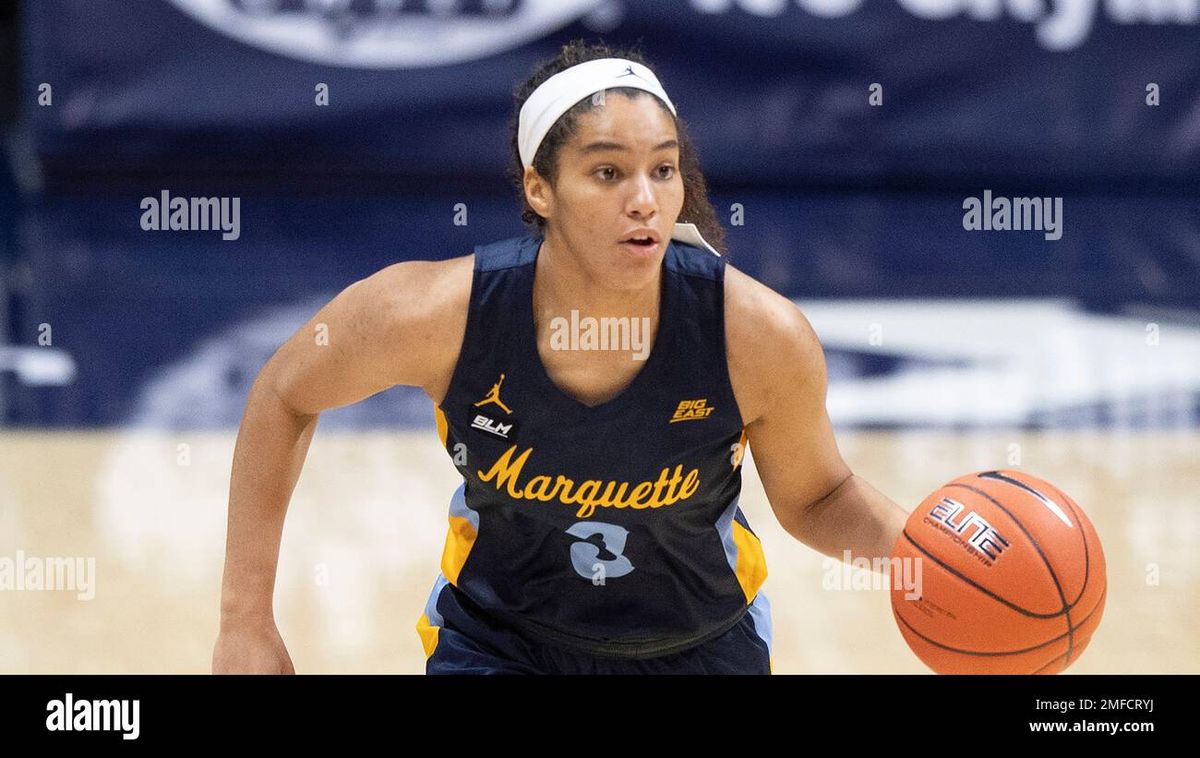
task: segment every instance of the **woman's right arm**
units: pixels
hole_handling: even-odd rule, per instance
[[[231,476],[225,565],[222,583],[219,633],[212,660],[213,673],[292,673],[294,669],[273,618],[273,593],[282,531],[288,504],[302,469],[320,412],[350,404],[398,384],[421,387],[439,400],[460,348],[470,290],[471,257],[442,262],[415,261],[395,264],[346,288],[289,338],[265,364],[252,385],[235,446]]]

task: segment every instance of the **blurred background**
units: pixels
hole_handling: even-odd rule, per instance
[[[0,5],[0,672],[206,672],[215,639],[231,453],[250,382],[276,347],[342,288],[397,260],[450,258],[522,232],[510,150],[511,90],[571,38],[640,45],[691,130],[715,207],[729,229],[730,263],[798,302],[823,339],[830,373],[829,408],[850,467],[909,510],[948,479],[978,468],[1015,467],[1055,482],[1087,511],[1103,539],[1110,584],[1104,622],[1072,672],[1200,672],[1200,8],[1200,0],[656,0],[29,0]],[[396,388],[323,416],[288,515],[277,583],[276,618],[298,671],[423,672],[423,653],[414,627],[437,571],[456,472],[436,439],[431,403],[419,390]],[[774,520],[751,465],[741,505],[765,545],[774,613],[775,672],[924,672],[892,620],[887,591],[830,590],[824,558],[786,535]],[[238,199],[236,239],[215,230],[145,230],[145,201],[165,196]],[[983,197],[1040,198],[1062,205],[1058,231],[966,229],[964,203]],[[28,556],[94,559],[93,598],[68,591],[28,591],[2,579]]]

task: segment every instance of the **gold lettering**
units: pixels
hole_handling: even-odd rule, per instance
[[[590,517],[594,512],[598,502],[595,497],[602,483],[597,480],[585,480],[576,490],[573,496],[568,495],[562,500],[566,504],[574,503],[581,506],[576,517],[583,518]]]
[[[697,491],[699,484],[699,473],[698,469],[692,469],[685,478],[679,496],[680,499],[686,499],[691,497]]]
[[[514,444],[501,455],[486,474],[477,470],[481,480],[486,482],[496,478],[496,489],[498,490],[507,485],[508,494],[513,497],[519,499],[523,496],[515,487],[517,479],[526,461],[532,452],[532,447],[520,455],[515,463],[511,461],[512,455],[517,446]]]
[[[654,485],[653,493],[648,503],[648,507],[655,508],[661,505],[666,504],[663,499],[663,489],[669,482],[669,476],[667,468],[663,468],[660,473],[658,478]]]
[[[629,506],[627,498],[627,492],[630,486],[629,482],[616,482],[610,481],[603,494],[600,499],[599,504],[605,507],[625,508]],[[613,486],[616,485],[616,491],[610,499],[609,493]]]
[[[575,493],[574,502],[581,504],[590,503],[596,501],[596,496],[602,483],[597,480],[585,480],[577,489]]]
[[[524,499],[538,500],[543,502],[547,502],[553,499],[553,491],[547,491],[550,487],[551,477],[543,475],[537,475],[524,487]]]
[[[556,497],[563,503],[569,504],[569,500],[571,489],[574,483],[573,480],[566,478],[565,476],[559,475],[556,480],[554,489],[551,494]]]
[[[563,476],[535,475],[522,487],[518,484],[523,468],[533,451],[531,447],[513,459],[517,446],[513,445],[502,454],[487,472],[476,470],[482,482],[493,482],[498,491],[505,491],[513,499],[546,502],[557,500],[566,505],[578,505],[577,518],[587,518],[593,515],[597,507],[606,507],[644,509],[672,505],[695,494],[699,488],[699,469],[692,469],[684,476],[682,464],[677,464],[673,470],[663,467],[655,481],[645,481],[634,484],[624,481],[587,479],[576,486],[575,480]]]
[[[650,482],[646,481],[638,484],[631,493],[628,502],[629,507],[640,509],[646,508],[650,504],[641,502],[651,491],[654,485]]]

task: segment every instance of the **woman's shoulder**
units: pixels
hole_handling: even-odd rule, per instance
[[[465,335],[473,281],[475,256],[470,254],[438,261],[404,261],[390,265],[371,278],[378,278],[376,290],[384,301],[382,305],[389,314],[393,332],[405,335],[401,342],[411,354],[424,364],[426,375],[423,385],[434,402],[440,402],[448,387]]]
[[[794,302],[754,278],[727,264],[725,276],[725,305],[727,330],[734,330],[748,341],[774,341],[784,338],[802,338],[813,335],[808,321]]]
[[[470,254],[438,261],[424,260],[401,261],[390,265],[379,271],[371,278],[376,280],[375,292],[405,311],[436,316],[440,314],[448,315],[466,308],[469,302],[475,255]]]
[[[725,280],[725,327],[726,349],[732,381],[747,424],[757,418],[772,393],[772,386],[779,377],[787,376],[798,367],[802,370],[816,369],[823,360],[821,344],[810,322],[794,302],[732,266],[727,266]]]

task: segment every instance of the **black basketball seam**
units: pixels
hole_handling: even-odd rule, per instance
[[[1073,646],[1069,646],[1067,653],[1065,653],[1051,660],[1044,666],[1037,670],[1034,674],[1040,674],[1056,662],[1066,656],[1068,657],[1064,665],[1064,669],[1070,666],[1072,662],[1069,656],[1073,650]],[[1093,609],[1083,621],[1076,628],[1082,627],[1101,606],[1106,596],[1107,588],[1105,585],[1102,596]]]
[[[1084,581],[1079,594],[1072,606],[1079,602],[1088,585],[1090,565],[1090,552],[1087,537],[1087,530],[1082,525],[1084,520],[1076,511],[1071,502],[1071,499],[1055,486],[1047,481],[1047,483],[1058,495],[1071,511],[1072,515],[1080,526],[1081,535],[1083,540],[1085,555],[1085,574]]]
[[[1070,624],[1069,612],[1074,606],[1067,603],[1062,587],[1057,575],[1039,544],[1019,520],[1006,508],[1000,502],[983,491],[969,485],[960,483],[952,483],[947,485],[965,488],[984,497],[1006,514],[1025,535],[1034,547],[1042,561],[1054,583],[1062,604],[1061,614],[1066,615]]]
[[[1070,615],[1071,606],[1067,601],[1061,583],[1043,550],[1033,536],[1015,516],[997,500],[981,490],[976,489],[968,485],[958,485],[972,490],[983,496],[990,501],[1008,515],[1027,537],[1034,546],[1051,576],[1063,607],[1063,611],[1068,624],[1068,632],[1071,636],[1068,641],[1068,654],[1073,646],[1073,632],[1075,628]],[[1005,482],[1048,502],[1049,498],[1035,489],[1019,481],[1006,476],[997,471],[979,473],[978,478],[988,478]]]
[[[1065,614],[1062,610],[1052,613],[1044,614],[1035,612],[1021,607],[985,588],[939,559],[914,540],[905,528],[903,535],[913,546],[927,556],[935,563],[950,572],[964,582],[1021,614],[1031,617],[1049,619]]]
[[[1067,652],[1054,658],[1045,665],[1033,672],[1033,675],[1038,675],[1043,673],[1047,669],[1054,664],[1065,657],[1069,657],[1071,650],[1070,646]],[[1069,665],[1069,659],[1066,665]]]
[[[994,498],[983,491],[970,485],[961,483],[951,483],[946,486],[951,486],[964,488],[982,496],[989,501],[1007,515],[1029,540],[1037,552],[1048,572],[1060,597],[1062,609],[1059,613],[1064,614],[1071,609],[1067,603],[1062,588],[1057,576],[1040,545],[1015,515]]]
[[[1069,607],[1073,608],[1081,599],[1088,585],[1090,564],[1090,552],[1088,546],[1086,530],[1082,527],[1083,521],[1071,503],[1071,499],[1049,482],[1045,482],[1057,495],[1070,511],[1076,522],[1079,526],[1085,554],[1085,574],[1079,595],[1071,602]],[[1009,482],[1040,497],[1048,502],[1053,502],[1057,505],[1057,501],[1052,501],[1044,494],[1018,480],[1007,477],[997,471],[982,472],[977,476]]]
[[[1017,650],[994,652],[974,651],[955,648],[936,641],[919,632],[906,620],[898,612],[894,612],[894,616],[917,637],[930,644],[948,651],[960,654],[981,657],[1007,656],[1031,652],[1056,642],[1069,635],[1070,631],[1060,635],[1044,643],[1029,648]],[[1101,599],[1082,622],[1080,626],[1086,623],[1100,608],[1104,598],[1103,594]],[[1069,642],[1068,653],[1072,649]]]
[[[1069,498],[1066,498],[1061,491],[1057,490],[1053,485],[1048,482],[1046,484],[1052,488],[1059,495],[1070,510],[1075,519],[1076,523],[1079,525],[1080,533],[1083,543],[1085,556],[1085,575],[1079,595],[1076,599],[1076,603],[1080,600],[1086,590],[1089,576],[1089,554],[1086,533],[1081,520],[1069,504]],[[1067,614],[1069,624],[1071,624],[1070,615],[1070,610]],[[1070,660],[1069,656],[1066,665],[1070,665]]]

